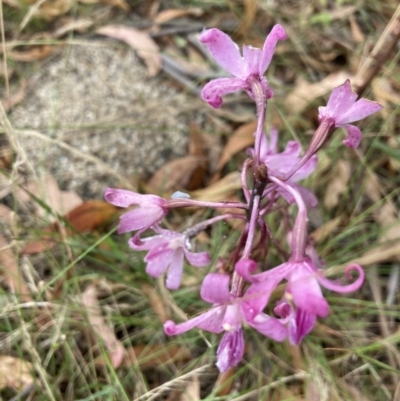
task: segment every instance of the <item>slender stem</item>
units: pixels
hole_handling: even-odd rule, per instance
[[[241,178],[242,188],[246,201],[249,203],[251,195],[247,185],[247,173],[248,169],[252,162],[252,159],[246,159],[243,165],[241,173]]]
[[[291,257],[290,259],[294,262],[300,262],[304,260],[305,255],[305,251],[307,243],[307,210],[304,202],[299,192],[289,185],[278,179],[274,177],[271,177],[271,180],[292,194],[295,199],[298,208],[298,212],[292,232],[291,245]]]
[[[250,79],[251,90],[256,104],[257,116],[258,120],[256,133],[255,137],[254,154],[254,169],[256,169],[260,162],[260,157],[261,139],[264,132],[264,128],[265,118],[267,99],[266,95],[265,90],[260,81],[254,78]]]
[[[333,131],[335,124],[334,120],[324,118],[315,132],[306,151],[301,158],[284,177],[277,177],[285,181],[286,181],[291,177],[302,167],[306,164],[309,160],[324,144],[330,135]]]
[[[211,218],[201,222],[191,227],[185,231],[186,236],[192,238],[194,237],[200,232],[207,228],[207,227],[220,221],[232,218],[242,219],[246,219],[246,216],[242,214],[238,214],[228,213],[223,215],[222,215]]]
[[[176,199],[166,200],[166,207],[170,209],[174,208],[187,207],[195,207],[218,208],[231,208],[248,209],[248,205],[240,202],[229,202],[227,201],[215,202],[199,201],[191,199],[181,198]]]

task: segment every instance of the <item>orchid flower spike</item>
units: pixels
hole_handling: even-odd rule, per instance
[[[270,98],[274,95],[264,75],[271,61],[278,40],[283,40],[287,37],[282,25],[276,24],[267,37],[264,44],[263,49],[254,48],[250,46],[243,46],[243,56],[241,56],[239,48],[225,33],[215,28],[204,31],[200,36],[200,40],[208,49],[218,64],[234,77],[216,79],[206,84],[202,91],[202,98],[213,107],[217,108],[221,107],[223,95],[241,90],[246,90],[250,97],[254,98],[251,86],[251,80],[254,79],[260,82],[265,92],[266,98]]]
[[[172,321],[165,322],[164,330],[167,335],[178,335],[196,327],[214,333],[225,332],[217,351],[217,366],[222,373],[239,363],[243,357],[245,345],[242,327],[242,323],[245,322],[263,334],[277,341],[283,341],[287,335],[287,330],[284,324],[278,319],[266,315],[263,311],[274,288],[271,284],[262,294],[251,294],[246,292],[243,298],[237,298],[230,294],[229,289],[230,276],[224,274],[210,273],[203,279],[200,295],[203,300],[213,304],[212,308],[206,312],[183,323],[177,325]],[[251,265],[256,262],[249,261]]]
[[[361,140],[361,133],[360,129],[353,125],[348,124],[362,119],[382,109],[383,106],[373,101],[362,98],[357,101],[357,94],[351,90],[350,80],[346,80],[345,83],[333,90],[330,96],[326,107],[319,107],[319,118],[320,122],[325,121],[332,121],[335,128],[340,127],[345,128],[347,132],[347,138],[342,142],[347,146],[353,148],[357,148]]]
[[[181,283],[184,261],[184,256],[188,260],[190,264],[196,267],[202,267],[208,264],[211,260],[210,255],[206,252],[200,252],[198,253],[190,252],[191,246],[189,239],[183,234],[168,230],[158,227],[153,228],[159,234],[154,236],[141,239],[137,235],[129,240],[129,246],[133,249],[138,251],[147,250],[149,251],[143,260],[147,263],[146,272],[153,277],[158,277],[168,269],[166,283],[166,287],[171,290],[177,290]]]
[[[315,257],[311,258],[307,255],[311,252],[307,247],[307,212],[303,199],[295,189],[272,176],[270,180],[279,185],[292,194],[298,206],[298,212],[291,236],[291,255],[288,261],[272,269],[252,276],[250,266],[243,264],[236,266],[236,272],[252,284],[246,291],[253,294],[262,293],[270,288],[271,282],[278,283],[285,278],[288,283],[285,298],[293,304],[293,313],[280,314],[280,318],[291,317],[289,328],[292,332],[292,342],[297,343],[312,329],[316,316],[325,317],[329,314],[329,306],[321,291],[321,286],[339,293],[348,293],[359,289],[363,283],[365,275],[361,266],[354,264],[347,266],[345,273],[346,277],[351,279],[351,272],[356,271],[359,275],[353,283],[346,285],[331,281],[323,277],[323,271],[314,264],[320,265],[319,259]]]
[[[128,207],[132,205],[137,205],[140,207],[123,214],[120,218],[120,222],[118,230],[119,234],[137,230],[145,230],[160,222],[168,212],[167,201],[164,199],[155,195],[144,195],[126,190],[108,188],[106,191],[104,196],[107,202],[119,207]]]

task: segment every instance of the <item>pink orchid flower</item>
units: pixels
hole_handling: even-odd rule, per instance
[[[323,271],[319,268],[320,262],[316,254],[307,245],[308,241],[307,234],[307,210],[300,193],[289,185],[271,176],[271,180],[292,194],[298,206],[298,212],[291,236],[291,255],[288,261],[270,270],[251,276],[252,265],[237,264],[236,272],[248,281],[252,283],[248,290],[255,295],[270,289],[271,282],[278,283],[284,279],[288,282],[285,295],[285,299],[293,303],[295,314],[291,322],[297,334],[292,336],[292,341],[299,341],[309,332],[311,323],[315,321],[316,316],[325,317],[329,314],[329,306],[322,293],[320,285],[332,291],[340,293],[348,293],[358,290],[364,282],[365,275],[362,267],[357,264],[350,264],[345,271],[345,276],[351,280],[351,271],[357,271],[358,277],[352,284],[346,285],[331,281],[323,277]]]
[[[268,176],[283,177],[300,161],[301,146],[297,141],[288,141],[285,150],[279,153],[278,150],[278,143],[279,135],[277,129],[272,129],[268,140],[265,134],[261,136],[260,157],[260,162],[265,164],[268,169]],[[315,207],[318,202],[316,197],[311,191],[304,187],[296,184],[299,181],[305,179],[314,172],[318,161],[317,155],[314,155],[300,168],[291,176],[287,183],[300,192],[308,207]],[[279,188],[278,193],[286,199],[290,203],[294,202],[293,196],[286,190]],[[254,149],[250,148],[246,150],[248,155],[254,158]]]
[[[144,195],[126,190],[108,188],[106,191],[104,196],[107,201],[112,204],[119,207],[128,207],[132,205],[137,205],[140,207],[123,214],[120,218],[120,224],[118,230],[119,234],[137,230],[144,230],[161,221],[168,212],[168,208],[166,207],[167,201],[164,199],[155,195]]]
[[[139,251],[147,250],[149,251],[143,260],[147,263],[146,272],[153,277],[158,277],[168,270],[166,281],[167,288],[171,290],[176,290],[180,287],[183,272],[184,258],[186,257],[190,264],[196,267],[202,267],[208,264],[211,259],[207,252],[200,252],[198,253],[190,252],[191,246],[189,239],[183,234],[157,227],[153,229],[158,233],[158,235],[141,239],[136,236],[129,240],[129,246],[133,249]]]
[[[334,126],[345,128],[347,132],[347,138],[342,142],[347,146],[353,148],[357,148],[361,140],[362,135],[360,129],[353,125],[348,124],[362,119],[380,110],[383,106],[373,101],[362,98],[357,101],[357,94],[351,90],[350,80],[346,80],[345,83],[333,90],[330,96],[326,107],[319,107],[319,120],[330,120],[334,122]]]
[[[283,40],[287,37],[282,25],[275,25],[266,39],[262,50],[248,46],[243,46],[243,57],[240,53],[239,47],[232,41],[230,37],[221,31],[215,28],[204,31],[200,36],[200,41],[204,43],[218,64],[225,70],[230,73],[233,77],[216,79],[206,84],[202,91],[202,98],[214,108],[219,108],[222,104],[222,95],[240,90],[246,90],[253,99],[250,81],[252,79],[258,80],[263,86],[267,98],[271,98],[273,94],[265,77],[263,76],[271,61],[278,40]]]
[[[277,341],[283,341],[287,335],[287,329],[278,319],[268,316],[263,312],[273,288],[273,282],[269,287],[265,286],[265,292],[255,295],[247,291],[242,298],[236,298],[229,293],[229,285],[230,277],[224,274],[210,273],[203,280],[200,295],[203,300],[213,304],[212,308],[208,311],[183,323],[177,325],[172,321],[165,322],[164,330],[167,335],[178,335],[196,327],[214,333],[225,332],[217,351],[217,366],[222,373],[239,363],[243,357],[245,344],[242,327],[242,323],[245,322],[263,334]]]

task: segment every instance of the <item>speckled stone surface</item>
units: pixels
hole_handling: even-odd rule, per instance
[[[151,78],[132,50],[124,46],[108,41],[104,42],[89,42],[65,48],[42,67],[24,101],[12,110],[10,120],[16,129],[33,130],[69,145],[86,154],[94,155],[112,169],[129,178],[137,174],[150,174],[168,160],[186,153],[188,130],[187,115],[183,112],[194,98],[170,88],[161,77]],[[59,146],[25,134],[21,142],[31,163],[38,174],[53,174],[62,189],[75,190],[83,198],[101,198],[105,188],[117,185],[115,176],[108,173],[104,167],[80,157]]]

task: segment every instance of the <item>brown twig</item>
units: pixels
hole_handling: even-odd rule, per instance
[[[399,5],[385,29],[371,52],[357,73],[357,77],[356,82],[358,82],[356,92],[360,98],[361,96],[372,80],[377,74],[384,62],[389,59],[390,56],[400,38],[400,5]]]

